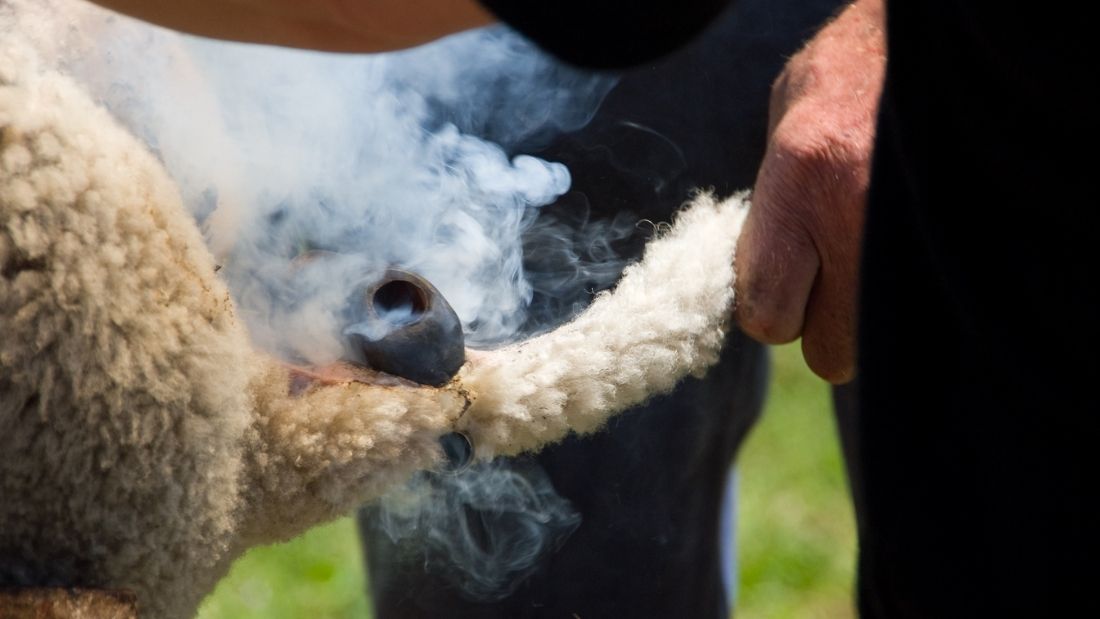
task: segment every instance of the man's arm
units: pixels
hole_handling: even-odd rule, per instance
[[[105,7],[152,23],[193,34],[221,39],[341,52],[380,52],[413,46],[460,31],[492,23],[495,19],[474,0],[91,0]]]
[[[857,0],[830,22],[790,61],[774,85],[771,102],[768,147],[756,181],[752,206],[737,248],[737,320],[746,333],[766,343],[786,343],[801,336],[805,360],[814,372],[833,383],[844,383],[855,377],[859,253],[877,111],[884,73],[886,52],[884,0]]]

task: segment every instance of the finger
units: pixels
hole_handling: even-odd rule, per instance
[[[815,240],[822,264],[809,299],[803,329],[802,346],[804,357],[811,370],[833,384],[844,384],[856,376],[857,352],[858,295],[861,235],[869,174],[869,162],[850,153],[832,160],[837,164],[829,176],[835,180],[834,186],[822,192],[827,197],[828,217]]]
[[[869,161],[859,153],[866,151],[847,151],[832,158],[833,171],[827,174],[835,183],[822,191],[829,209],[815,240],[822,266],[810,296],[803,328],[802,350],[807,364],[817,375],[834,384],[850,382],[856,375],[858,342],[858,297],[860,252],[867,187],[869,182]]]
[[[815,374],[833,384],[844,384],[855,378],[857,363],[857,322],[858,275],[856,269],[834,264],[821,270],[812,290],[807,307],[802,336],[802,351],[806,363]],[[854,259],[849,263],[855,265],[858,260]]]
[[[800,211],[785,204],[792,192],[780,194],[772,190],[766,171],[762,169],[755,196],[737,247],[735,262],[735,318],[744,332],[758,341],[775,344],[793,341],[802,333],[805,310],[820,264],[814,244],[803,226],[792,214]]]

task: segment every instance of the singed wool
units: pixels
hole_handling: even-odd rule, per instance
[[[254,350],[198,229],[161,164],[67,77],[39,67],[30,46],[0,39],[0,585],[76,585],[127,588],[138,592],[143,617],[189,617],[234,559],[250,546],[289,538],[316,524],[342,515],[416,471],[439,464],[438,436],[457,429],[470,435],[480,457],[534,450],[571,432],[597,431],[610,415],[671,389],[683,376],[701,374],[718,359],[732,303],[732,255],[745,208],[742,195],[723,201],[700,195],[647,249],[642,261],[628,269],[615,291],[601,295],[579,318],[551,333],[501,350],[474,352],[457,378],[442,388],[370,385],[348,380],[291,393],[287,368]]]

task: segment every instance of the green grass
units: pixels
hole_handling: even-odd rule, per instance
[[[751,434],[741,452],[738,532],[740,579],[737,619],[842,619],[853,616],[851,596],[855,550],[854,523],[826,385],[812,376],[802,363],[797,344],[775,349],[773,381],[764,417]],[[353,522],[348,518],[314,530],[286,544],[253,550],[240,560],[200,609],[199,619],[321,619],[364,618],[370,616],[364,585],[365,572]]]
[[[738,533],[740,584],[737,618],[741,619],[838,619],[854,616],[852,594],[855,557],[855,526],[827,385],[813,376],[803,363],[798,343],[774,349],[773,378],[765,413],[745,443],[739,456],[740,484]]]
[[[354,523],[349,517],[314,529],[288,543],[253,549],[235,563],[230,573],[204,602],[198,614],[199,619],[318,619],[369,618],[371,614],[365,593],[365,571]]]

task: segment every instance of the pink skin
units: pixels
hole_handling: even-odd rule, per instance
[[[160,0],[91,0],[109,9],[176,30],[213,38],[340,52],[380,52],[410,47],[463,30],[493,23],[494,18],[474,0]]]
[[[406,386],[417,387],[417,384],[402,378],[374,370],[365,366],[342,361],[338,361],[324,366],[312,367],[298,366],[287,364],[289,384],[288,391],[291,395],[299,395],[314,386],[326,386],[342,385],[354,382],[370,385],[387,386]]]
[[[292,395],[299,395],[314,386],[325,387],[343,385],[354,382],[370,385],[389,386],[422,387],[416,383],[403,378],[375,370],[363,365],[344,361],[338,361],[322,366],[301,366],[290,364],[285,364],[289,372],[288,392]],[[487,353],[482,351],[466,348],[466,364],[477,364]]]
[[[737,304],[734,314],[744,332],[765,343],[786,343],[801,337],[805,361],[816,374],[837,385],[855,378],[858,269],[860,246],[877,110],[885,67],[884,0],[857,0],[826,26],[790,60],[772,88],[768,150],[757,176],[752,203],[737,249]]]

